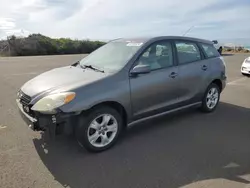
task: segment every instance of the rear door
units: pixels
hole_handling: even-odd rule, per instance
[[[204,86],[203,90],[205,90],[207,87],[213,80],[218,79],[225,79],[225,65],[223,59],[221,59],[220,53],[219,53],[213,45],[214,44],[203,43],[199,43],[200,49],[203,51],[205,58],[203,62],[207,64],[205,65],[209,65],[209,68],[205,74],[203,79],[206,80],[206,84],[204,84]]]
[[[179,40],[180,41],[175,41],[175,48],[177,56],[178,62],[178,69],[179,73],[180,85],[179,99],[182,105],[186,105],[201,101],[203,89],[205,82],[209,69],[209,63],[204,58],[204,56],[199,47],[197,43],[191,41]]]

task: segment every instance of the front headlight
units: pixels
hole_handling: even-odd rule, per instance
[[[36,103],[33,105],[32,110],[40,112],[46,114],[51,114],[56,113],[56,108],[57,108],[68,103],[74,99],[75,97],[75,93],[73,92],[64,92],[66,93],[62,93],[52,94],[47,96],[41,99]]]

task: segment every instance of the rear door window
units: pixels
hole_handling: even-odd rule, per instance
[[[186,41],[176,41],[175,43],[177,51],[178,60],[180,65],[183,64],[185,64],[201,60],[201,54],[198,47],[195,43]]]

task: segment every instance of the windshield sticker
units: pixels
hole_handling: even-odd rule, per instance
[[[140,46],[144,43],[135,43],[131,42],[126,45],[128,46]]]

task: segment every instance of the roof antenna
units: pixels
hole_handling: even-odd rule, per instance
[[[195,26],[194,25],[192,26],[187,30],[185,31],[187,32],[183,32],[185,33],[181,36],[184,36],[192,30]]]

